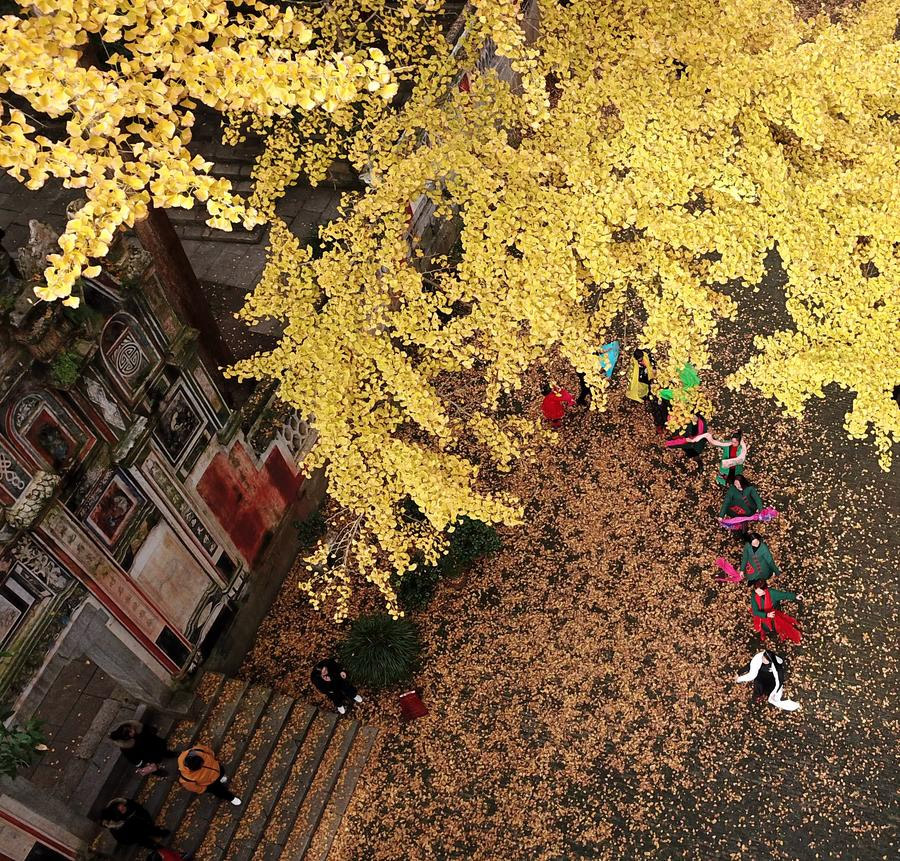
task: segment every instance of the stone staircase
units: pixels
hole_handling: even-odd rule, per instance
[[[209,135],[194,139],[192,149],[214,163],[210,173],[214,178],[225,178],[230,181],[233,193],[248,197],[254,186],[251,175],[256,156],[263,150],[261,144],[253,143],[228,147]],[[168,213],[176,232],[182,240],[196,241],[213,240],[220,242],[257,245],[265,236],[266,225],[258,225],[248,231],[238,222],[230,232],[209,227],[205,222],[209,215],[203,203],[196,201],[191,209],[171,208]]]
[[[229,777],[229,787],[245,802],[238,808],[210,796],[197,796],[183,790],[174,778],[130,778],[118,794],[138,800],[155,816],[157,824],[172,831],[165,843],[198,861],[269,861],[276,858],[286,861],[325,861],[355,787],[375,743],[378,730],[248,682],[207,672],[200,681],[191,718],[155,722],[174,750],[200,741],[214,747]],[[113,859],[144,859],[147,850],[119,851],[105,833],[95,843],[95,849]]]

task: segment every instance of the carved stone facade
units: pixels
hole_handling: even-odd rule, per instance
[[[252,445],[244,426],[258,427],[260,414],[273,414],[269,395],[247,417],[230,410],[221,387],[197,357],[195,333],[174,316],[147,256],[127,239],[116,242],[107,260],[108,271],[79,283],[81,306],[75,310],[36,301],[31,287],[56,245],[56,235],[42,223],[31,222],[32,243],[17,255],[18,271],[9,267],[0,277],[0,650],[11,655],[0,660],[0,697],[9,701],[35,683],[36,649],[47,649],[46,630],[65,597],[77,594],[106,613],[120,640],[123,655],[88,655],[127,688],[130,675],[159,679],[157,691],[132,681],[136,697],[156,699],[173,678],[195,665],[236,605],[266,547],[295,500],[302,480],[296,467],[297,456],[312,439],[308,428],[289,410],[261,449]],[[141,664],[142,673],[120,672],[129,662]]]

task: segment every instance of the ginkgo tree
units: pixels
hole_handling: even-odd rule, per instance
[[[390,101],[398,87],[378,49],[349,52],[317,49],[314,31],[292,7],[262,0],[36,0],[22,0],[19,14],[0,16],[0,93],[6,96],[0,108],[0,166],[34,190],[55,176],[68,188],[83,188],[88,201],[69,221],[36,293],[42,299],[62,299],[68,304],[78,304],[71,290],[80,274],[95,275],[117,229],[145,218],[149,207],[191,207],[197,200],[206,206],[210,225],[226,230],[239,221],[248,227],[261,221],[260,212],[232,193],[229,180],[210,176],[211,163],[188,149],[197,104],[205,104],[236,119],[250,114],[268,121],[306,111],[330,112],[366,93]]]
[[[540,0],[540,32],[527,40],[518,1],[475,0],[463,42],[423,63],[408,102],[360,129],[348,151],[373,182],[368,193],[346,201],[343,217],[323,230],[324,250],[316,256],[276,220],[269,265],[244,314],[250,320],[274,315],[287,326],[279,346],[236,366],[237,375],[275,378],[283,398],[314,419],[320,437],[306,465],[327,467],[330,494],[350,512],[356,551],[335,562],[321,546],[304,586],[316,604],[334,600],[338,617],[346,613],[352,584],[359,574],[375,583],[396,612],[390,576],[441,553],[444,530],[462,515],[511,524],[522,517],[518,501],[491,491],[480,478],[473,445],[507,467],[527,443],[531,425],[498,409],[498,404],[549,351],[557,350],[587,377],[597,408],[603,408],[605,380],[596,357],[612,323],[627,305],[640,323],[632,338],[658,354],[662,379],[680,394],[673,424],[683,423],[693,404],[678,387],[679,367],[710,368],[719,321],[740,312],[753,333],[754,288],[764,276],[766,255],[777,249],[789,277],[783,295],[796,329],[759,339],[760,353],[731,377],[731,385],[752,383],[796,413],[831,380],[857,392],[847,429],[855,435],[873,433],[885,466],[900,432],[900,417],[891,396],[900,364],[899,213],[900,45],[895,2],[870,0],[836,18],[801,19],[787,0],[567,0]],[[437,221],[459,229],[459,255],[429,254],[407,222],[410,205],[425,196]],[[488,37],[516,72],[511,85],[474,64]],[[474,378],[482,383],[482,407],[459,409],[452,392]],[[282,145],[280,170],[303,171],[305,156]],[[447,87],[465,69],[469,87]],[[424,518],[406,517],[410,500]]]

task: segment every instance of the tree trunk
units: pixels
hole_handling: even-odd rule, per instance
[[[233,400],[233,392],[221,376],[220,367],[234,363],[234,356],[222,335],[220,329],[177,234],[165,210],[156,208],[151,203],[147,218],[135,224],[135,232],[145,250],[152,256],[157,275],[165,293],[179,317],[198,331],[198,351],[201,360],[215,380],[225,384],[226,400]],[[103,43],[96,34],[91,34],[87,43],[82,46],[79,65],[85,68],[109,68],[108,63],[100,58],[106,52],[99,50]]]
[[[234,362],[234,356],[223,337],[208,301],[202,290],[179,238],[166,212],[151,206],[147,218],[135,224],[135,231],[143,247],[151,254],[159,280],[176,311],[182,319],[199,332],[198,345],[201,358],[215,378],[219,379],[219,368]]]

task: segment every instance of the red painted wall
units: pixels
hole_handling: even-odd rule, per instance
[[[198,483],[198,491],[247,562],[253,565],[268,543],[290,504],[296,497],[303,479],[277,448],[271,452],[262,469],[258,470],[245,448],[237,442],[228,453],[221,452],[215,456]]]

